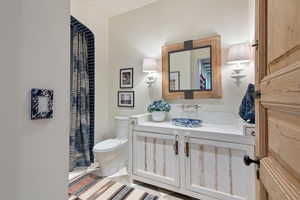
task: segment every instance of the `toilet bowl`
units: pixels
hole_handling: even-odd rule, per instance
[[[115,117],[116,133],[116,138],[108,139],[96,144],[93,149],[95,161],[99,166],[97,172],[99,176],[109,176],[115,173],[127,165],[128,159],[128,144],[129,122],[129,117]]]

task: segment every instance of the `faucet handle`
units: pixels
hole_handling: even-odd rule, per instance
[[[194,107],[197,111],[201,106],[199,104],[195,104]]]
[[[194,111],[194,112],[198,111],[198,110],[201,106],[197,104],[183,104],[182,107],[184,111]]]

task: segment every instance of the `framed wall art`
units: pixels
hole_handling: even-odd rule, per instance
[[[129,107],[133,108],[135,105],[135,95],[134,91],[118,91],[118,107]]]
[[[41,119],[48,119],[53,118],[53,98],[54,94],[53,90],[45,89],[39,89],[33,88],[35,89],[31,89],[31,118],[32,120]]]
[[[134,80],[133,75],[134,77],[134,72],[133,68],[123,68],[125,69],[120,69],[120,88],[122,89],[126,89],[133,88]]]

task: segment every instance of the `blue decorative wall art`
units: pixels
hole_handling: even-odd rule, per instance
[[[41,119],[48,119],[53,118],[53,90],[45,89],[37,89],[35,88],[31,90],[31,118],[32,120]]]

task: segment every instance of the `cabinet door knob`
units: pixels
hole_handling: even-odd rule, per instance
[[[185,145],[185,153],[186,157],[189,157],[189,142],[186,142]]]
[[[256,48],[257,49],[258,49],[259,43],[259,42],[260,41],[257,40],[253,41],[253,42],[251,46]]]
[[[179,144],[178,140],[176,140],[174,146],[175,155],[178,155],[179,153]]]

